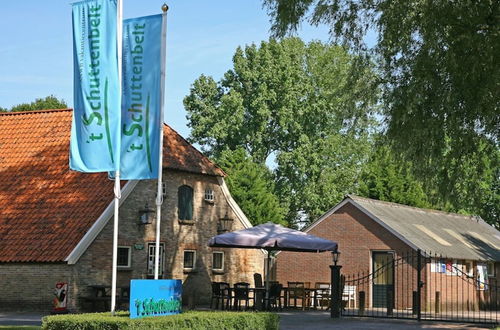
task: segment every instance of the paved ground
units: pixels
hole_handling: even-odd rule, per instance
[[[484,329],[490,329],[494,326],[486,326],[471,324],[440,322],[421,322],[409,320],[405,320],[365,318],[353,318],[353,317],[337,319],[331,319],[329,312],[312,311],[298,312],[293,312],[278,312],[281,318],[280,325],[280,330],[310,329],[312,330],[335,329],[386,329],[395,330],[418,329],[465,329],[469,330]]]
[[[281,330],[309,329],[313,330],[336,329],[386,329],[395,330],[418,329],[430,329],[434,330],[443,329],[464,329],[468,330],[491,329],[493,326],[486,326],[456,323],[434,322],[422,322],[399,320],[393,320],[366,318],[344,318],[336,320],[330,318],[329,312],[314,311],[298,312],[279,312],[281,320],[280,325]],[[43,315],[39,313],[30,313],[0,312],[0,325],[41,325],[41,319]]]
[[[0,325],[41,325],[41,318],[45,315],[38,313],[33,313],[11,312],[0,312]]]

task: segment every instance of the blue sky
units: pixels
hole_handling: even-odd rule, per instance
[[[232,67],[232,56],[237,46],[259,42],[269,38],[270,19],[263,8],[260,0],[219,0],[215,1],[189,0],[166,1],[169,6],[167,34],[167,77],[166,88],[165,121],[185,137],[190,135],[182,100],[189,92],[190,85],[202,74],[213,76],[218,81],[223,73]],[[43,1],[27,0],[23,1],[2,1],[0,8],[0,77],[0,106],[6,108],[52,94],[65,100],[69,106],[73,106],[72,86],[73,78],[71,13],[70,2],[57,0]],[[139,0],[123,0],[124,18],[136,17],[160,13],[163,1]],[[304,26],[298,35],[307,41],[316,39],[328,41],[327,29]]]

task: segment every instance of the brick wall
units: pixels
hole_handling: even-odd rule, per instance
[[[342,267],[341,272],[348,279],[360,279],[369,274],[373,271],[371,265],[373,251],[393,251],[396,262],[394,272],[395,308],[402,309],[411,308],[413,304],[413,291],[417,291],[417,267],[416,252],[393,234],[352,205],[348,203],[311,229],[308,233],[337,242],[341,253],[339,263]],[[441,309],[456,310],[460,308],[466,310],[479,310],[481,304],[500,305],[500,295],[498,289],[498,283],[500,263],[496,263],[496,278],[489,277],[491,285],[490,290],[478,291],[475,285],[475,275],[471,278],[435,273],[430,271],[430,264],[425,259],[421,258],[422,269],[421,279],[425,284],[421,294],[422,310],[434,310],[436,293],[440,291]],[[331,272],[329,266],[333,263],[331,253],[312,253],[280,252],[277,257],[275,267],[277,280],[285,285],[289,281],[310,282],[312,286],[316,282],[330,282]],[[346,283],[346,285],[355,285],[358,300],[360,291],[364,291],[366,295],[366,306],[371,306],[372,300],[372,279],[368,277],[363,280]]]
[[[348,203],[339,209],[333,214],[311,229],[308,233],[337,242],[341,253],[339,263],[342,267],[341,271],[344,275],[357,278],[371,273],[371,252],[376,251],[395,251],[395,260],[409,251],[410,247],[355,207]],[[314,253],[280,252],[276,260],[276,276],[278,281],[285,284],[289,281],[311,282],[311,286],[316,282],[330,282],[331,272],[329,266],[333,264],[331,253]],[[366,283],[365,291],[368,307],[371,297],[371,287]],[[403,301],[411,301],[411,292],[405,292],[406,296],[395,303],[399,305]],[[411,269],[406,271],[411,273]]]
[[[253,273],[263,271],[264,256],[260,250],[230,249],[212,249],[207,246],[209,238],[217,234],[217,220],[226,215],[234,219],[232,230],[244,229],[243,225],[229,207],[216,177],[177,171],[164,171],[167,192],[162,207],[161,242],[165,244],[165,253],[164,278],[182,279],[183,283],[183,303],[192,306],[209,303],[211,293],[210,281],[225,281],[231,283],[242,281],[253,283]],[[59,281],[70,281],[70,298],[68,302],[70,310],[84,310],[87,306],[79,297],[90,295],[88,284],[111,284],[113,218],[111,219],[75,265],[59,264],[0,264],[2,283],[0,287],[0,308],[18,304],[30,309],[50,310],[55,283]],[[156,219],[149,225],[138,225],[139,210],[144,208],[146,202],[154,210],[157,185],[155,180],[145,180],[139,182],[120,208],[119,236],[118,246],[131,246],[131,268],[118,270],[118,286],[127,286],[131,279],[147,278],[147,244],[155,242]],[[193,206],[193,221],[187,224],[179,222],[177,214],[177,188],[182,185],[189,185],[194,189]],[[197,251],[196,269],[186,273],[183,268],[183,254],[185,249]],[[225,251],[224,272],[212,272],[212,255],[213,251]],[[210,188],[214,191],[215,203],[209,203],[204,200],[205,188]],[[156,209],[152,217],[156,217]]]

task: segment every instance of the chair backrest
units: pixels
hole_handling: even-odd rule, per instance
[[[311,288],[311,282],[304,282],[304,287],[307,288]]]
[[[218,282],[211,282],[212,292],[212,296],[220,296],[221,292],[220,287],[220,283]]]
[[[318,289],[330,289],[330,286],[331,284],[327,282],[315,282],[315,288]]]
[[[304,296],[304,282],[287,282],[288,284],[288,293],[290,298],[300,297]]]
[[[282,284],[276,282],[271,284],[269,294],[270,298],[276,298],[281,296],[282,286],[283,288]]]
[[[344,285],[343,294],[345,296],[354,295],[356,292],[356,286],[352,286],[346,285],[345,287]]]
[[[221,295],[226,297],[230,295],[229,288],[230,290],[230,286],[229,283],[223,282],[219,282],[219,291]]]
[[[249,287],[250,287],[249,283],[243,282],[239,282],[234,284],[234,295],[235,299],[240,300],[245,299],[245,300],[249,298]]]
[[[260,273],[254,273],[254,281],[255,287],[263,287],[262,276]]]

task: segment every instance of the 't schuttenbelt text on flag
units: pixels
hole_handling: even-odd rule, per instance
[[[103,172],[119,170],[120,125],[121,125],[117,49],[117,9],[115,0],[94,0],[75,3],[72,7],[73,21],[74,75],[74,110],[71,133],[70,152],[70,168],[82,172]]]

